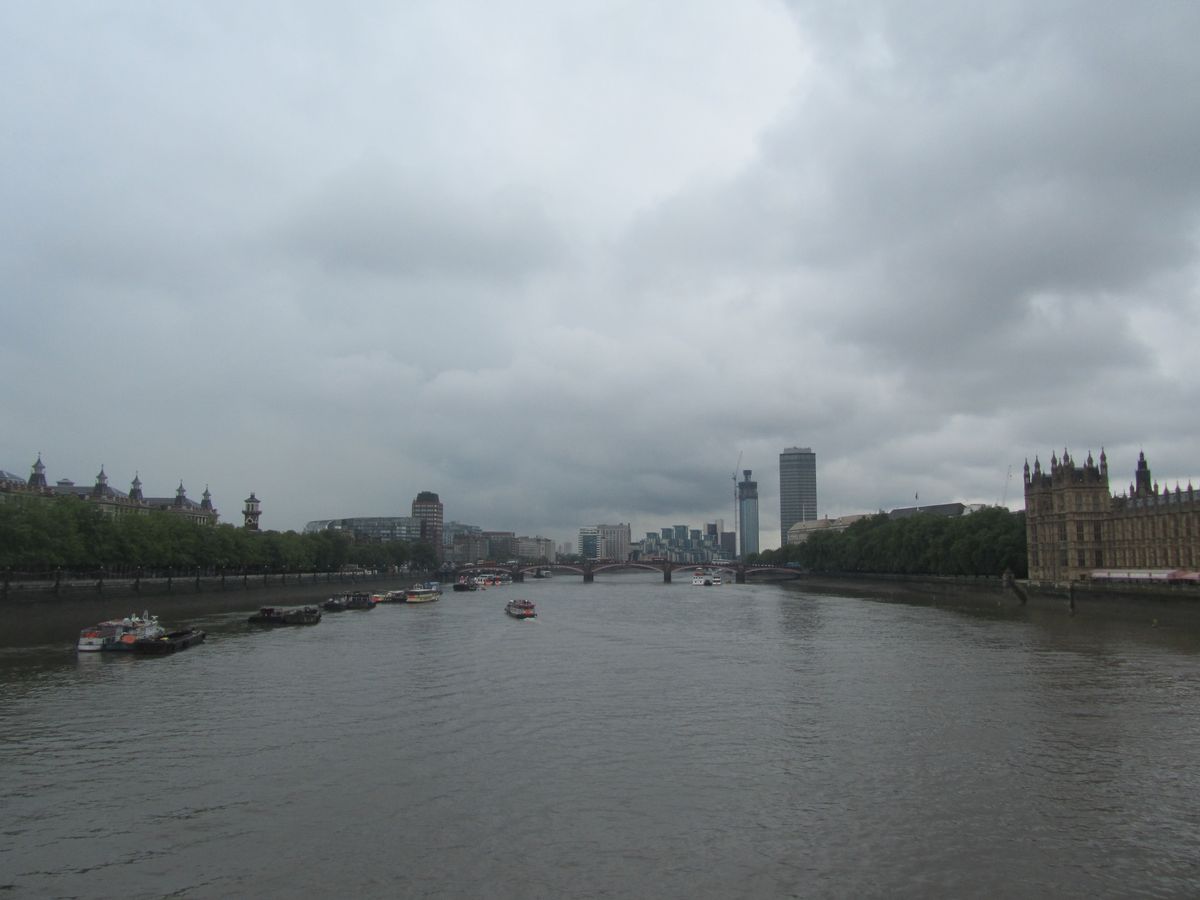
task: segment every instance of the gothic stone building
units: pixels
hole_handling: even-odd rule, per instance
[[[1079,467],[1065,449],[1061,459],[1052,454],[1049,471],[1044,471],[1036,457],[1032,472],[1027,461],[1024,468],[1026,524],[1029,577],[1031,581],[1063,583],[1089,577],[1094,570],[1195,569],[1200,563],[1200,497],[1190,483],[1184,491],[1177,484],[1173,492],[1153,482],[1144,454],[1140,452],[1134,481],[1125,495],[1113,496],[1109,490],[1107,459],[1102,449],[1098,465],[1091,456]]]

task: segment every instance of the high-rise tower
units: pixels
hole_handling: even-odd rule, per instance
[[[420,491],[412,503],[411,512],[413,518],[418,520],[420,524],[421,540],[429,544],[434,550],[439,561],[443,558],[442,534],[443,530],[443,506],[437,493],[426,491]]]
[[[781,546],[786,546],[788,530],[796,522],[817,520],[816,455],[810,448],[790,447],[781,452],[779,460],[780,486],[780,512]]]
[[[749,554],[759,552],[758,484],[750,478],[752,470],[743,470],[744,480],[737,483],[740,539],[740,558],[744,560]]]

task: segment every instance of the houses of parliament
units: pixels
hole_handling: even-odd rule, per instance
[[[1061,458],[1052,454],[1047,472],[1036,457],[1032,469],[1026,460],[1024,476],[1028,569],[1030,582],[1067,583],[1089,578],[1150,577],[1167,581],[1177,576],[1191,581],[1197,577],[1194,572],[1184,575],[1177,570],[1195,570],[1200,563],[1200,495],[1191,484],[1161,489],[1153,479],[1144,454],[1140,452],[1133,480],[1127,493],[1115,497],[1110,491],[1107,457],[1102,449],[1097,463],[1090,453],[1081,466],[1064,450]]]

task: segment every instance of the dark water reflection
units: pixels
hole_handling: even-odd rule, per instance
[[[767,585],[700,589],[627,577],[586,586],[565,579],[443,599],[437,604],[328,615],[318,627],[256,632],[239,613],[210,613],[198,622],[213,635],[205,646],[166,659],[73,656],[64,640],[0,650],[0,883],[19,896],[487,896],[491,897],[1028,896],[1190,896],[1200,892],[1195,795],[1200,784],[1200,642],[1194,634],[997,609],[948,609],[797,594]],[[539,620],[522,624],[501,614],[503,600],[517,590],[539,603]]]

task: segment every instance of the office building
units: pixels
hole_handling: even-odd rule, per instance
[[[740,542],[740,558],[744,560],[750,554],[759,552],[758,483],[751,480],[752,469],[743,470],[744,480],[737,483]]]
[[[817,500],[816,455],[810,448],[791,447],[784,450],[779,456],[781,546],[787,545],[789,528],[798,522],[808,522],[817,520]]]
[[[443,505],[435,492],[421,491],[412,502],[411,516],[419,521],[421,526],[420,540],[431,546],[435,551],[439,560],[443,559]]]

